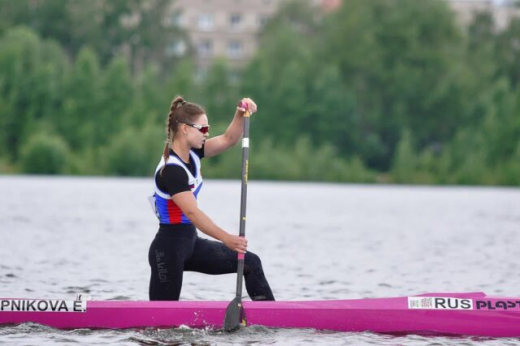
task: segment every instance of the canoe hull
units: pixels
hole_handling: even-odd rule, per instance
[[[411,297],[346,300],[255,302],[243,301],[248,325],[258,325],[276,328],[309,328],[350,332],[360,332],[369,331],[379,333],[432,335],[469,335],[495,337],[520,337],[520,298],[488,298],[484,293],[469,293],[465,294],[428,294]],[[6,299],[1,299],[0,324],[16,324],[32,322],[62,329],[90,328],[95,329],[118,329],[152,327],[177,327],[183,325],[195,328],[222,328],[225,312],[229,302],[217,301],[196,301],[164,302],[134,301],[91,301],[83,302],[86,309],[80,312],[62,311],[58,312],[55,304],[55,311],[4,311],[12,307],[5,303]],[[32,304],[27,310],[34,310],[35,304]]]

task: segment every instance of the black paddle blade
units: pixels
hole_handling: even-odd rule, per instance
[[[245,325],[246,323],[245,316],[243,308],[241,298],[236,296],[230,303],[227,308],[224,323],[224,330],[227,332],[233,332],[239,329],[241,324]]]

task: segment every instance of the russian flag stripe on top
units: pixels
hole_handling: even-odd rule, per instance
[[[184,215],[179,207],[175,204],[171,198],[165,191],[161,191],[157,185],[155,187],[155,202],[156,208],[161,224],[191,224],[191,221]],[[194,163],[196,175],[195,176],[191,173],[186,165],[177,157],[173,155],[170,155],[166,163],[168,165],[175,165],[184,169],[188,176],[188,182],[196,200],[203,183],[203,180],[200,171],[201,164],[200,163],[200,158],[190,150],[190,159]],[[157,175],[161,169],[165,164],[164,159],[161,160],[156,170]]]
[[[172,224],[182,223],[182,212],[180,208],[170,199],[168,200],[167,201],[167,213],[169,217],[169,223]]]

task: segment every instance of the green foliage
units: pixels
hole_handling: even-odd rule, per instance
[[[22,148],[20,162],[23,173],[40,174],[57,174],[64,173],[69,152],[67,145],[62,138],[54,134],[47,132],[41,132],[30,136],[28,141]]]
[[[291,4],[284,8],[266,29],[261,50],[245,74],[244,88],[257,96],[269,114],[258,124],[263,132],[270,132],[287,143],[292,142],[302,133],[309,133],[322,144],[331,142],[347,157],[353,152],[360,154],[371,167],[382,169],[388,168],[403,127],[410,128],[416,138],[417,145],[421,147],[449,139],[461,122],[470,96],[464,93],[465,87],[459,76],[465,66],[458,63],[463,47],[463,39],[446,4],[435,1],[427,2],[410,0],[392,1],[379,0],[369,1],[343,1],[343,6],[336,12],[324,18],[319,25],[303,6],[300,15]],[[336,123],[342,136],[326,133],[322,129],[332,122]],[[315,124],[317,114],[324,118],[324,125]]]
[[[403,127],[411,129],[418,146],[424,147],[433,142],[442,141],[452,136],[462,112],[458,103],[466,97],[460,94],[459,80],[454,73],[456,58],[461,49],[462,38],[445,3],[438,1],[377,1],[349,1],[334,15],[330,18],[325,35],[331,42],[324,42],[323,59],[339,65],[344,77],[344,82],[355,95],[357,101],[356,110],[361,120],[356,131],[361,134],[357,140],[357,146],[361,148],[370,165],[382,169],[387,168],[398,141]]]
[[[100,100],[101,96],[100,83],[101,72],[98,60],[94,51],[85,47],[80,53],[66,81],[66,89],[63,104],[63,111],[57,125],[60,132],[70,145],[73,150],[81,149],[85,147],[94,145],[95,141],[95,121],[93,121],[100,109]]]
[[[392,175],[396,181],[396,182],[403,183],[412,181],[417,168],[417,162],[418,160],[413,148],[411,135],[409,130],[404,130],[402,136],[397,148],[392,168]]]
[[[148,126],[142,129],[132,128],[125,129],[116,136],[114,136],[103,154],[106,159],[104,172],[115,175],[134,176],[139,176],[152,175],[161,155],[162,149],[162,140],[164,131],[162,128],[154,126]]]
[[[217,157],[216,158],[204,159],[202,173],[204,177],[218,179],[241,179],[241,149],[239,144]],[[251,156],[251,164],[253,164],[253,160]]]
[[[506,30],[498,34],[495,55],[496,60],[497,58],[498,74],[508,78],[512,86],[516,88],[520,86],[520,63],[519,65],[520,57],[519,41],[520,35],[520,18],[513,18]]]
[[[255,125],[260,133],[266,133],[283,143],[293,143],[300,134],[303,126],[307,126],[309,119],[307,105],[316,100],[308,99],[308,89],[310,72],[310,45],[301,44],[302,36],[308,35],[308,28],[312,27],[312,18],[308,15],[309,7],[299,6],[295,3],[289,3],[281,13],[270,22],[263,36],[261,48],[258,53],[244,73],[243,85],[244,95],[254,95],[255,101],[260,105],[262,114]],[[305,13],[304,19],[299,17],[299,13]]]
[[[252,97],[260,107],[252,122],[251,175],[252,179],[271,179],[439,184],[520,184],[520,76],[519,63],[520,21],[514,20],[502,31],[496,30],[490,13],[479,13],[467,29],[459,26],[445,1],[389,0],[346,0],[336,12],[322,13],[313,8],[310,1],[285,2],[260,35],[260,47],[239,80],[230,76],[235,67],[222,56],[214,60],[204,81],[194,78],[195,66],[189,57],[181,61],[167,55],[165,48],[171,41],[184,37],[176,28],[162,29],[169,0],[100,0],[95,2],[70,0],[0,1],[0,172],[29,172],[83,174],[151,175],[162,151],[166,115],[173,97],[179,95],[205,106],[212,126],[212,136],[224,132],[232,118],[236,102],[243,96]],[[223,155],[205,162],[204,175],[214,178],[240,178],[240,150],[238,146]]]
[[[7,31],[0,41],[0,100],[0,106],[2,113],[0,120],[0,146],[6,150],[12,160],[17,160],[20,146],[27,135],[27,131],[34,127],[35,122],[49,117],[56,112],[60,105],[60,94],[63,89],[63,64],[66,68],[66,61],[60,49],[52,41],[40,41],[35,33],[25,27],[16,27]]]
[[[129,117],[128,113],[132,106],[131,102],[134,96],[134,88],[127,62],[124,58],[119,57],[114,59],[108,66],[101,81],[100,92],[101,90],[99,111],[92,114],[92,121],[95,127],[94,142],[98,145],[106,143],[110,137],[121,129],[121,123],[122,119]]]
[[[497,168],[498,183],[502,185],[520,186],[520,140],[517,145],[515,153],[511,160],[507,161]]]
[[[236,88],[230,79],[230,72],[226,60],[222,58],[218,58],[213,63],[209,71],[206,79],[202,85],[200,99],[198,102],[204,105],[208,114],[216,120],[219,120],[225,117],[233,108],[239,98]]]
[[[333,65],[324,66],[311,85],[309,95],[313,98],[309,100],[308,106],[308,119],[305,123],[304,133],[310,133],[313,140],[319,143],[329,143],[343,152],[341,156],[346,157],[354,153],[359,154],[361,148],[357,147],[355,143],[359,143],[359,135],[356,131],[359,120],[356,111],[356,101],[353,97],[353,94],[342,84],[341,75],[338,67]]]
[[[169,80],[167,84],[167,89],[170,100],[174,97],[170,96],[180,94],[189,99],[193,98],[195,93],[195,85],[193,76],[195,75],[195,68],[193,64],[190,60],[182,60],[176,67],[173,72],[172,76]]]
[[[117,55],[123,52],[129,57],[131,69],[138,69],[147,61],[152,60],[164,70],[168,70],[176,59],[167,55],[165,47],[175,38],[185,38],[185,34],[176,27],[167,24],[165,14],[171,5],[171,0],[103,0],[87,1],[65,0],[0,0],[0,35],[13,26],[22,25],[29,26],[43,38],[51,38],[59,42],[62,47],[74,57],[86,46],[92,47],[103,65],[108,63]]]
[[[259,140],[257,145],[252,143],[250,151],[250,161],[249,174],[251,179],[274,180],[296,180],[342,182],[376,182],[376,173],[368,170],[357,157],[349,161],[337,156],[335,149],[330,145],[315,148],[312,144],[310,138],[304,136],[300,138],[292,145],[276,145],[271,138],[264,138]],[[229,178],[240,179],[241,171],[241,148],[237,146],[222,155],[222,159],[218,161],[211,159],[204,161],[204,174],[213,178]]]

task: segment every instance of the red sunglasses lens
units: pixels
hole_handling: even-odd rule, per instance
[[[209,126],[204,126],[202,127],[201,127],[199,131],[203,134],[205,134],[209,132]]]

